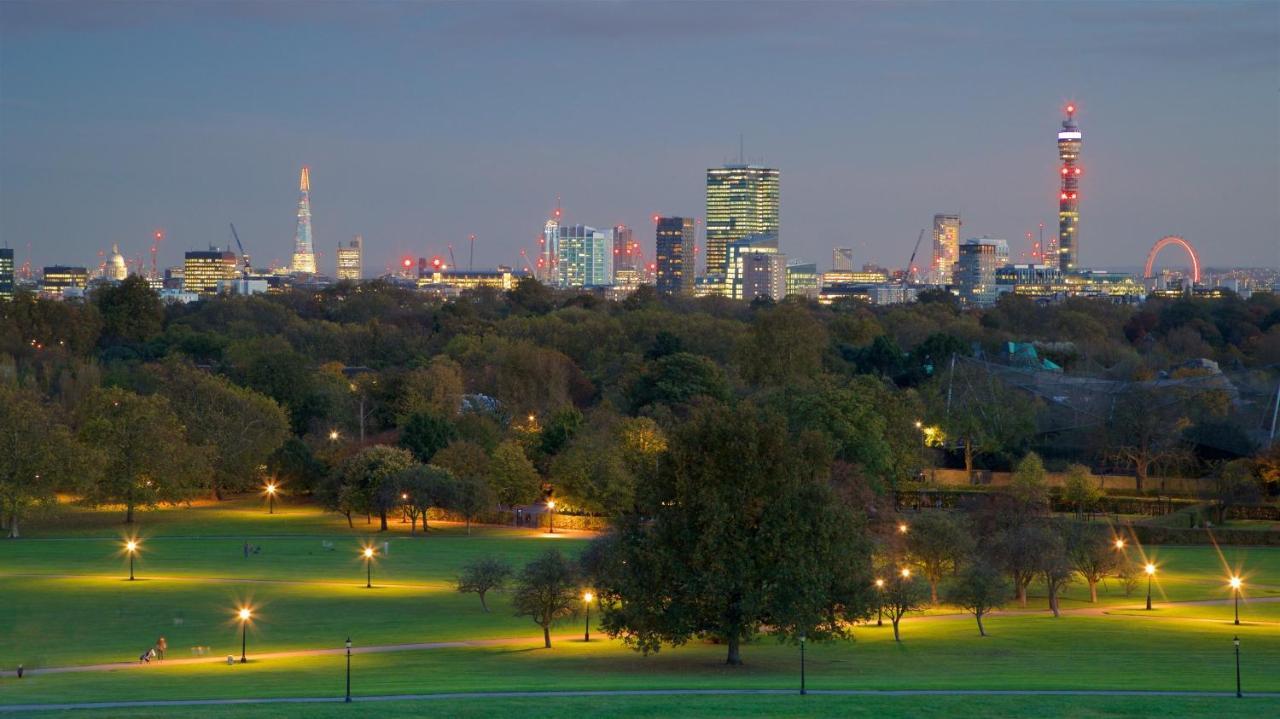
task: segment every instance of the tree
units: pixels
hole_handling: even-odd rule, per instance
[[[947,436],[957,438],[962,445],[966,471],[972,473],[975,455],[1016,455],[1028,444],[1034,434],[1037,404],[1025,394],[1008,387],[987,373],[983,366],[966,362],[955,362],[944,372],[939,372],[934,395],[934,414],[943,417],[942,427]]]
[[[894,574],[885,581],[885,585],[881,590],[881,600],[883,608],[889,615],[893,628],[895,641],[900,643],[900,620],[909,612],[922,610],[928,601],[928,591],[924,584],[910,577],[904,577],[900,572]]]
[[[133,523],[136,507],[186,501],[205,483],[211,472],[207,456],[207,448],[189,443],[183,426],[165,397],[158,395],[140,395],[118,388],[109,388],[95,393],[81,408],[81,441],[97,448],[102,454],[101,474],[86,492],[86,499],[96,504],[124,504],[126,509],[125,523]]]
[[[1009,486],[1009,492],[1016,502],[1031,510],[1042,510],[1048,506],[1048,489],[1046,481],[1046,472],[1041,458],[1034,452],[1029,452],[1019,461],[1012,474]]]
[[[951,583],[945,586],[943,595],[946,602],[960,607],[974,614],[981,637],[987,637],[982,620],[985,615],[1005,602],[1012,588],[1001,572],[989,563],[981,559],[968,564]]]
[[[438,414],[428,412],[412,414],[402,428],[399,442],[400,446],[410,450],[420,462],[427,463],[431,461],[436,453],[447,446],[456,436],[456,430],[451,422],[445,417]]]
[[[52,408],[40,401],[40,397],[32,391],[0,385],[0,527],[7,527],[8,538],[19,538],[22,522],[37,508],[57,504],[56,490],[74,488],[83,477],[82,472],[96,465],[92,451],[76,442],[69,429],[58,421]]]
[[[349,527],[353,528],[352,515],[358,513],[367,512],[369,507],[367,499],[356,485],[347,484],[341,472],[336,472],[324,477],[320,483],[316,485],[315,494],[316,499],[324,509],[342,514],[347,520]]]
[[[1026,607],[1028,586],[1041,571],[1041,554],[1054,539],[1049,531],[1039,522],[1024,522],[999,531],[993,539],[993,552],[1000,566],[1010,575],[1020,606]]]
[[[464,386],[461,369],[457,362],[447,356],[441,355],[433,358],[427,366],[410,370],[402,379],[396,405],[397,419],[403,423],[416,414],[430,414],[447,418],[452,417],[458,413]]]
[[[961,561],[973,550],[974,541],[960,518],[944,512],[923,512],[911,523],[910,530],[906,536],[906,549],[911,559],[920,569],[930,585],[930,602],[938,603],[938,587],[943,578],[957,570]]]
[[[545,648],[551,649],[550,626],[561,618],[573,615],[579,606],[577,571],[575,565],[564,557],[558,550],[550,549],[524,567],[518,578],[512,600],[516,616],[528,616],[543,629]]]
[[[155,367],[154,372],[160,382],[160,390],[186,428],[189,441],[207,448],[212,470],[210,489],[216,499],[222,499],[224,491],[245,491],[261,481],[261,472],[271,456],[289,436],[289,419],[275,401],[253,390],[237,386],[227,380],[180,361],[169,361]]]
[[[1213,502],[1218,525],[1224,524],[1230,509],[1235,506],[1257,502],[1262,496],[1262,488],[1254,473],[1254,463],[1247,459],[1239,459],[1221,464],[1210,476],[1210,482],[1202,493],[1203,497]]]
[[[378,511],[380,519],[380,531],[387,531],[387,511],[393,505],[384,486],[393,486],[395,477],[400,473],[414,466],[415,462],[413,455],[404,449],[383,445],[376,445],[364,449],[344,462],[339,471],[340,484],[350,488],[346,497],[349,505],[358,506],[365,511]],[[334,496],[343,497],[340,489]]]
[[[513,573],[511,566],[504,560],[494,557],[486,557],[471,561],[464,565],[455,583],[457,591],[461,593],[475,593],[479,596],[484,612],[489,613],[485,598],[487,592],[502,589]]]
[[[1119,569],[1123,560],[1123,554],[1115,548],[1109,531],[1099,526],[1078,522],[1068,525],[1065,535],[1066,547],[1070,562],[1074,568],[1088,584],[1091,602],[1097,603],[1097,584],[1107,576]]]
[[[322,459],[317,457],[308,444],[296,437],[289,437],[271,456],[267,462],[267,470],[270,475],[276,477],[280,482],[296,491],[317,491],[329,472],[329,465]]]
[[[628,394],[634,412],[638,412],[652,405],[664,405],[674,408],[685,408],[700,396],[720,401],[727,400],[730,394],[729,384],[719,366],[709,358],[685,352],[677,352],[659,358],[646,366],[643,372],[630,386]]]
[[[97,306],[103,322],[102,337],[103,344],[144,344],[159,335],[162,327],[164,312],[158,295],[142,276],[132,275],[117,284],[103,286],[94,292],[93,299]]]
[[[494,494],[486,478],[477,476],[458,477],[454,500],[451,508],[462,515],[465,522],[467,535],[469,535],[472,521],[482,512],[493,507],[494,503]]]
[[[802,303],[788,300],[773,307],[756,312],[750,333],[743,348],[742,356],[743,372],[748,381],[756,385],[783,385],[813,377],[821,373],[823,356],[827,349],[828,340],[825,328]]]
[[[1038,572],[1045,583],[1049,605],[1054,617],[1060,617],[1059,602],[1059,594],[1064,587],[1071,583],[1075,574],[1075,569],[1062,537],[1056,533],[1048,531],[1039,549],[1037,558]]]
[[[459,494],[459,481],[446,469],[431,465],[415,465],[397,474],[393,482],[387,484],[393,500],[403,502],[411,524],[411,535],[415,533],[417,519],[421,517],[424,533],[428,532],[428,512],[433,507],[441,509],[451,508],[457,503]]]
[[[1063,499],[1075,507],[1077,518],[1082,518],[1085,510],[1093,507],[1105,494],[1098,480],[1093,476],[1088,467],[1080,464],[1072,464],[1067,469],[1066,478],[1063,491]]]
[[[507,440],[499,445],[494,451],[490,466],[490,484],[494,491],[500,504],[507,506],[529,503],[536,500],[541,490],[541,480],[536,470],[519,443],[514,440]]]
[[[627,463],[618,427],[619,422],[602,411],[598,411],[587,428],[574,437],[569,444],[551,463],[550,476],[558,494],[567,498],[572,506],[589,511],[614,516],[633,506],[636,480]]]
[[[618,517],[605,562],[595,577],[605,630],[642,652],[658,651],[663,644],[678,645],[698,636],[713,637],[727,645],[727,664],[741,664],[740,644],[767,625],[780,637],[846,636],[846,622],[862,616],[867,601],[857,588],[869,585],[869,549],[858,517],[837,499],[826,480],[830,465],[825,442],[813,432],[790,438],[781,417],[745,404],[737,408],[702,406],[674,432],[654,479],[644,485],[633,508]]]
[[[1135,473],[1137,491],[1144,491],[1146,480],[1152,467],[1180,456],[1182,431],[1191,425],[1179,394],[1136,383],[1133,388],[1119,395],[1113,404],[1110,416],[1105,426],[1107,454],[1132,466]]]
[[[490,459],[488,454],[481,445],[464,439],[453,440],[447,447],[434,454],[431,464],[447,469],[458,478],[474,478],[487,479],[490,472]]]

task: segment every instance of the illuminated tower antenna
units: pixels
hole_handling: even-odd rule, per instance
[[[300,176],[300,198],[298,204],[294,254],[291,268],[294,273],[305,274],[316,274],[316,258],[313,247],[309,195],[310,190],[309,167],[302,166]]]
[[[1066,116],[1057,135],[1057,144],[1060,161],[1059,230],[1058,236],[1056,266],[1063,271],[1075,270],[1078,266],[1079,239],[1078,235],[1079,213],[1078,188],[1081,169],[1078,164],[1082,141],[1082,135],[1073,117],[1077,109],[1073,102],[1065,107]]]

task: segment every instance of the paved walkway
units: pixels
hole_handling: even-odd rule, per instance
[[[354,696],[353,702],[490,700],[497,698],[639,697],[654,696],[791,696],[799,694],[795,689],[655,689],[651,690],[514,691]],[[1010,696],[1147,697],[1235,698],[1232,692],[1106,690],[809,690],[809,695],[834,696],[919,697],[924,696]],[[110,709],[231,705],[343,703],[343,696],[327,697],[249,698],[225,699],[136,701],[46,704],[0,705],[0,713],[92,709]],[[1247,698],[1280,698],[1280,692],[1246,693]]]

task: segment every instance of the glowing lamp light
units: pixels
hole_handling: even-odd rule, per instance
[[[372,547],[367,547],[363,549],[362,555],[366,559],[371,559],[374,555],[374,551]]]
[[[131,553],[131,554],[137,551],[138,544],[135,540],[130,540],[126,542],[125,548],[127,552]]]
[[[583,594],[583,598],[584,602],[589,603],[594,600],[594,593],[588,591]]]
[[[1126,544],[1124,538],[1117,538],[1114,542],[1115,548],[1119,550],[1123,550]]]
[[[275,494],[277,490],[276,484],[272,483],[268,483],[265,488],[265,491],[269,494]]]
[[[885,583],[883,579],[878,578],[874,581],[875,585],[878,589],[882,589],[883,588]]]
[[[897,529],[900,534],[904,534],[908,532],[909,526],[905,523],[898,523]]]
[[[337,430],[331,430],[328,435],[330,440],[334,440],[335,441],[339,438],[339,434]]]
[[[911,576],[911,570],[908,568],[903,568],[901,571],[901,575],[903,579],[909,579]]]
[[[250,608],[245,607],[238,610],[237,616],[243,623],[251,619],[252,613]]]
[[[549,510],[550,509],[554,509],[557,503],[553,500],[548,500],[546,504]]]
[[[1242,580],[1240,577],[1232,576],[1229,581],[1230,587],[1234,590],[1239,590],[1242,585]]]
[[[1144,571],[1149,575],[1154,575],[1156,572],[1156,565],[1151,563],[1147,563],[1144,568]]]

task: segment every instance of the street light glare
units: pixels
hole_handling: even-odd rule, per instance
[[[266,486],[266,492],[269,494],[274,494],[276,491],[276,485],[273,483],[268,483]]]
[[[878,588],[883,588],[884,584],[884,580],[879,578],[878,577],[875,581],[875,586]]]
[[[363,556],[367,559],[372,558],[374,554],[374,550],[370,547],[366,547],[363,551]]]
[[[1231,589],[1237,590],[1241,588],[1242,584],[1242,580],[1240,577],[1232,576],[1229,581]]]
[[[594,599],[594,593],[588,591],[583,594],[583,598],[584,602],[591,603]]]
[[[1145,572],[1149,575],[1154,575],[1156,571],[1156,566],[1152,563],[1147,563],[1145,566]]]
[[[248,621],[251,617],[252,614],[250,608],[241,608],[238,612],[238,616],[241,621]]]
[[[907,533],[909,526],[905,523],[899,523],[897,528],[899,533],[903,534]]]
[[[330,440],[336,440],[339,438],[339,434],[337,430],[331,430],[328,436]]]
[[[1121,538],[1117,538],[1114,542],[1115,549],[1123,549],[1125,546],[1125,540]]]
[[[910,578],[911,574],[911,570],[908,568],[903,568],[901,571],[901,576],[905,579]]]
[[[133,540],[126,541],[126,550],[131,553],[135,552],[138,546],[137,542]]]
[[[548,500],[547,503],[547,507],[550,509],[554,509],[557,503],[553,500]]]

